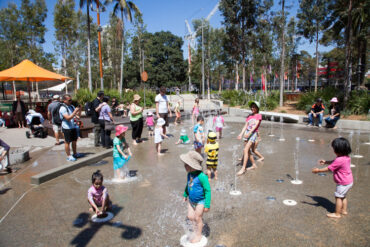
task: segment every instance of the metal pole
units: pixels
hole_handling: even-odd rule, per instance
[[[100,0],[96,1],[97,7],[97,23],[99,28],[98,31],[98,38],[99,56],[100,74],[101,83],[100,87],[102,91],[104,89],[103,78],[102,61],[101,43],[101,31],[102,31],[100,26],[100,22],[99,5],[99,1]]]
[[[146,84],[145,86],[146,82],[144,82],[144,110],[146,106]],[[143,55],[142,60],[143,58],[143,73],[145,71],[145,67],[144,60],[145,62],[144,52],[144,48],[142,53]]]
[[[204,86],[205,82],[204,69],[204,46],[203,31],[203,24],[204,24],[202,21],[202,99],[204,99],[205,95],[204,97],[205,84]]]

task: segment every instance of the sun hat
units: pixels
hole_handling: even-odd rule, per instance
[[[333,97],[330,101],[330,102],[337,103],[338,103],[338,101],[337,97]]]
[[[180,135],[186,135],[186,130],[185,129],[181,129]]]
[[[55,95],[54,94],[53,99],[59,99],[61,97],[59,95]]]
[[[208,139],[210,142],[214,142],[216,140],[217,136],[215,132],[211,131],[208,133]]]
[[[257,101],[250,101],[249,100],[248,105],[250,108],[252,104],[255,104],[258,108],[259,110],[260,106],[260,103]]]
[[[163,118],[159,118],[157,121],[157,125],[162,126],[166,123],[164,119]]]
[[[192,168],[196,170],[202,170],[202,166],[203,158],[198,152],[194,151],[189,151],[188,153],[180,155],[180,159],[186,164],[190,166]]]
[[[150,110],[147,114],[149,116],[153,116],[153,114]]]
[[[133,100],[136,101],[140,100],[142,98],[137,94],[136,93],[133,97]]]
[[[117,127],[116,125],[115,132],[116,130],[115,134],[116,136],[120,136],[123,132],[127,131],[128,127],[123,125],[118,125]]]

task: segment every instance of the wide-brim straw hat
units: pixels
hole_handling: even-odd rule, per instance
[[[249,101],[248,104],[249,107],[251,107],[253,103],[254,104],[258,107],[258,110],[260,107],[260,103],[257,101]]]
[[[337,103],[338,103],[338,101],[337,97],[333,97],[330,101],[330,102]]]
[[[166,123],[164,119],[163,118],[159,118],[157,121],[157,125],[162,126]]]
[[[135,101],[139,101],[141,99],[140,95],[136,94],[133,96],[133,100]]]
[[[115,135],[118,136],[119,136],[123,133],[127,131],[128,127],[123,125],[118,125],[117,127],[116,125],[115,132],[116,130]]]
[[[202,166],[203,158],[198,152],[194,151],[189,151],[188,153],[180,155],[180,159],[186,164],[190,166],[192,168],[196,170],[202,170]]]

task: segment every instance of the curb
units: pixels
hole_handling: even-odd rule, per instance
[[[31,184],[38,185],[39,185],[53,179],[57,177],[78,169],[91,164],[97,162],[106,157],[112,156],[112,149],[109,149],[87,157],[79,160],[75,162],[70,162],[60,167],[59,167],[43,172],[31,177]]]

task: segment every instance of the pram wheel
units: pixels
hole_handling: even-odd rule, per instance
[[[26,136],[28,139],[31,138],[31,133],[28,131],[26,131]]]

